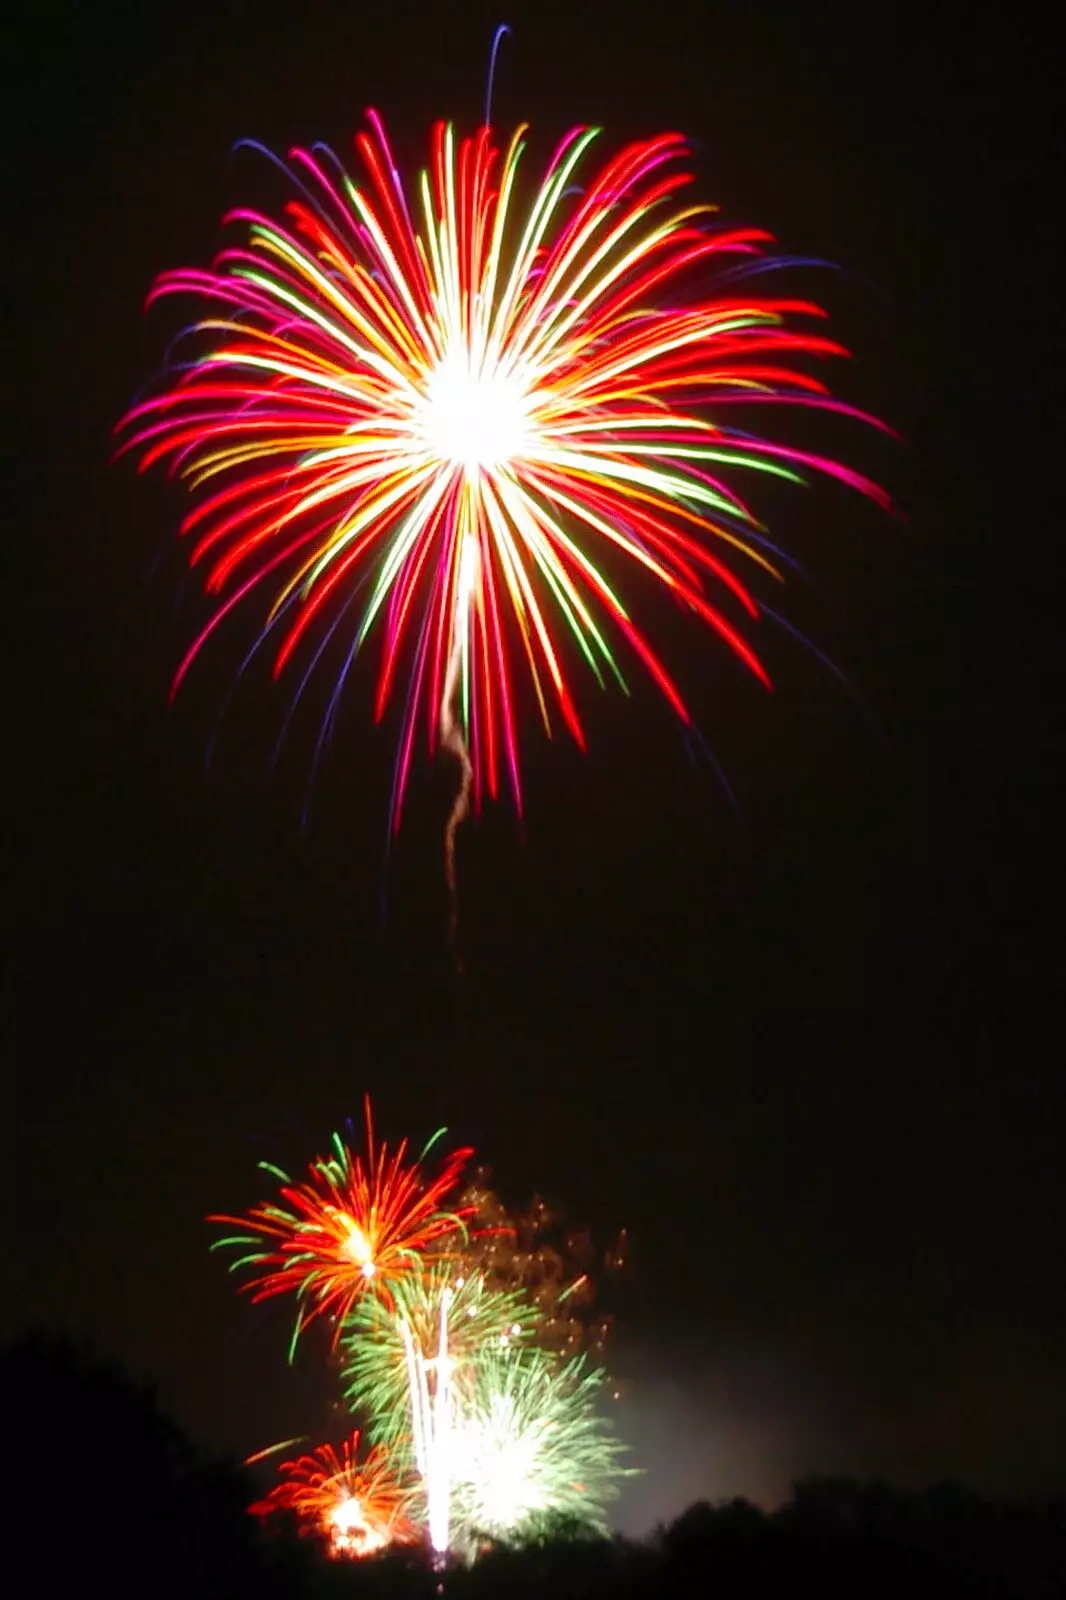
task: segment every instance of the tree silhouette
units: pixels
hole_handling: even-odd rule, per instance
[[[135,1382],[116,1364],[95,1358],[88,1349],[51,1336],[31,1336],[0,1352],[0,1407],[8,1437],[7,1458],[15,1473],[9,1526],[17,1530],[20,1548],[32,1553],[38,1588],[48,1593],[95,1578],[109,1595],[229,1597],[261,1592],[263,1567],[256,1530],[246,1511],[250,1490],[240,1470],[202,1454],[162,1410],[152,1390]]]
[[[605,1538],[572,1521],[547,1519],[519,1544],[489,1546],[471,1567],[457,1561],[441,1574],[423,1548],[392,1549],[365,1561],[335,1561],[284,1522],[265,1533],[246,1509],[255,1494],[243,1471],[198,1449],[161,1409],[151,1388],[135,1383],[121,1368],[63,1340],[36,1336],[0,1352],[0,1404],[7,1426],[10,1591],[22,1594],[30,1562],[35,1593],[103,1593],[113,1600],[340,1600],[596,1600],[748,1600],[751,1595],[812,1593],[826,1600],[908,1600],[929,1594],[940,1600],[1061,1600],[1066,1593],[1066,1500],[1035,1506],[993,1503],[951,1484],[914,1494],[844,1478],[797,1484],[791,1502],[770,1514],[743,1500],[694,1504],[644,1542]]]

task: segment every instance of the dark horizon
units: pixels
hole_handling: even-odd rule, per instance
[[[336,1433],[335,1392],[321,1343],[286,1368],[287,1307],[252,1308],[234,1290],[203,1217],[265,1198],[256,1161],[303,1167],[371,1093],[381,1134],[420,1141],[444,1120],[517,1202],[539,1190],[606,1239],[626,1226],[634,1264],[618,1306],[614,1365],[628,1385],[618,1424],[647,1475],[627,1487],[620,1525],[637,1532],[704,1496],[780,1501],[794,1478],[842,1473],[916,1486],[950,1477],[997,1495],[1066,1490],[1066,1288],[1061,886],[1061,508],[1053,473],[1061,440],[1061,302],[1047,216],[1063,164],[1054,43],[1024,6],[949,17],[896,5],[841,25],[817,7],[376,6],[219,2],[170,14],[117,6],[22,8],[9,40],[15,104],[15,356],[11,364],[15,637],[7,679],[17,708],[3,1006],[14,1103],[3,1336],[61,1326],[154,1378],[183,1427],[240,1457],[283,1437]],[[738,806],[643,686],[629,700],[580,685],[590,753],[525,725],[526,816],[499,804],[462,830],[459,848],[464,977],[449,963],[441,850],[453,771],[416,764],[402,834],[385,850],[395,724],[374,727],[365,677],[355,682],[301,825],[316,718],[298,719],[275,770],[269,759],[287,699],[259,674],[221,712],[241,657],[240,633],[214,647],[171,708],[169,680],[206,610],[176,537],[183,496],[110,460],[112,425],[159,368],[179,320],[140,309],[158,271],[210,261],[229,205],[284,200],[282,182],[231,149],[245,135],[280,151],[319,138],[345,154],[369,104],[384,114],[406,174],[416,170],[436,116],[477,124],[494,24],[511,24],[496,73],[496,124],[532,123],[536,163],[573,123],[601,123],[604,147],[674,126],[692,138],[696,188],[731,220],[770,228],[785,251],[837,264],[782,277],[823,303],[854,359],[833,369],[836,392],[899,430],[898,445],[828,416],[816,439],[886,485],[901,513],[891,518],[829,484],[765,497],[765,515],[810,576],[790,582],[779,609],[845,671],[853,694],[772,621],[758,635],[776,686],[767,696],[708,639],[656,619]]]

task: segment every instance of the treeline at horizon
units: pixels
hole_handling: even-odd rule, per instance
[[[1002,1600],[1061,1600],[1066,1593],[1066,1495],[1028,1503],[992,1500],[954,1483],[915,1492],[844,1478],[811,1479],[795,1485],[789,1502],[770,1512],[742,1499],[695,1503],[641,1539],[599,1535],[572,1522],[548,1519],[524,1540],[487,1549],[472,1566],[457,1562],[440,1572],[421,1547],[397,1548],[363,1560],[331,1559],[321,1544],[283,1519],[266,1527],[247,1510],[260,1491],[245,1468],[200,1449],[161,1409],[151,1388],[134,1382],[121,1366],[63,1338],[36,1333],[0,1350],[0,1401],[8,1426],[10,1562],[45,1595],[88,1584],[112,1596],[185,1596],[199,1600],[261,1600],[380,1595],[399,1600],[486,1600],[511,1596],[540,1600],[688,1600],[714,1591],[717,1597],[810,1593],[820,1600],[888,1600],[917,1593]]]

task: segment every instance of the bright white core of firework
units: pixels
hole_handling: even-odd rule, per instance
[[[527,410],[521,386],[514,377],[496,369],[476,366],[468,351],[458,351],[445,356],[431,374],[417,417],[417,429],[427,449],[435,456],[460,468],[469,476],[498,467],[521,453],[527,438]]]

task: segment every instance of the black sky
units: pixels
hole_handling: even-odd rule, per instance
[[[314,1352],[285,1371],[283,1315],[249,1311],[208,1253],[204,1213],[253,1201],[260,1156],[301,1165],[371,1091],[383,1131],[423,1134],[444,1117],[518,1198],[536,1185],[603,1230],[627,1225],[635,1257],[616,1358],[632,1380],[621,1423],[650,1473],[629,1494],[626,1523],[637,1528],[701,1493],[779,1496],[794,1474],[848,1470],[914,1484],[950,1474],[1004,1492],[1066,1488],[1066,1301],[1060,801],[1062,300],[1052,232],[1062,179],[1061,62],[1035,8],[578,4],[216,3],[23,7],[9,38],[14,161],[5,196],[15,277],[10,395],[9,741],[4,1049],[9,1068],[3,1332],[62,1324],[155,1376],[178,1418],[211,1443],[242,1452],[327,1422],[330,1385]],[[844,270],[805,277],[856,353],[837,384],[904,434],[900,449],[828,420],[818,438],[885,481],[908,515],[892,520],[830,488],[775,497],[763,507],[809,572],[784,607],[844,667],[869,716],[771,623],[758,636],[778,686],[769,698],[668,611],[648,611],[738,797],[738,814],[650,695],[583,700],[590,756],[526,731],[527,821],[491,812],[460,844],[467,975],[457,986],[445,951],[440,845],[452,774],[420,769],[381,905],[392,728],[374,730],[359,686],[299,826],[315,724],[299,724],[273,775],[268,761],[282,706],[264,679],[244,686],[223,722],[210,775],[203,762],[240,649],[216,648],[172,711],[168,679],[204,608],[174,546],[180,500],[108,461],[110,426],[157,366],[174,323],[139,311],[157,270],[209,261],[226,205],[280,189],[230,147],[247,134],[277,149],[321,138],[343,151],[367,104],[381,109],[410,168],[436,115],[477,121],[493,24],[511,22],[497,83],[496,122],[531,121],[541,153],[575,121],[603,123],[612,141],[677,126],[695,140],[700,187],[735,220],[769,226],[790,251],[833,259]]]

